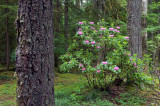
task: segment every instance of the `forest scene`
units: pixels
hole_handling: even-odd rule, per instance
[[[160,0],[0,0],[0,106],[160,106]]]

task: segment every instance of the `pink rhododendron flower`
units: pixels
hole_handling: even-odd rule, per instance
[[[117,67],[114,67],[114,70],[119,70],[119,69],[118,65]]]
[[[101,28],[101,30],[105,30],[105,28]]]
[[[102,38],[102,35],[99,37]]]
[[[91,29],[95,30],[94,26],[93,28],[92,26]]]
[[[84,34],[80,31],[77,33],[80,35]]]
[[[79,65],[80,67],[84,65],[82,64],[81,62]]]
[[[97,70],[97,73],[100,73],[100,70]]]
[[[115,51],[117,49],[112,49]]]
[[[83,66],[82,71],[85,71],[85,68]]]
[[[87,40],[84,42],[88,44],[90,42]]]
[[[109,30],[113,31],[115,29],[113,28],[109,28]]]
[[[114,37],[114,35],[109,35],[109,37]]]
[[[117,30],[116,32],[118,33],[121,32]]]
[[[94,66],[95,68],[97,67],[95,66]]]
[[[108,64],[107,60],[106,62],[102,62],[102,64]]]
[[[132,61],[133,61],[133,59],[129,59]]]
[[[83,24],[83,22],[79,22],[79,24]]]
[[[92,43],[91,41],[91,44],[95,44],[94,40]]]
[[[114,31],[119,33],[120,31],[116,29],[114,29]]]
[[[125,39],[129,39],[129,37],[124,37]]]
[[[118,29],[120,29],[120,27],[118,26],[115,27]]]
[[[134,66],[136,66],[136,63],[133,63]]]
[[[69,52],[68,55],[70,55]]]
[[[94,24],[94,22],[89,22],[89,24]]]
[[[83,30],[81,29],[83,28],[79,28],[79,31]]]
[[[138,66],[135,66],[135,68],[138,68]]]
[[[128,56],[131,56],[131,54],[128,54]]]
[[[97,46],[97,49],[100,49],[100,46]]]

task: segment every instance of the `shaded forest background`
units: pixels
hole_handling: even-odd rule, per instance
[[[78,28],[77,22],[82,21],[92,21],[96,23],[102,19],[103,19],[111,25],[118,25],[120,26],[122,31],[120,32],[124,35],[127,35],[127,1],[125,0],[55,0],[53,1],[54,7],[53,11],[54,17],[54,28],[55,42],[55,64],[57,67],[59,63],[60,65],[59,57],[60,55],[65,54],[66,51],[69,46],[72,42],[72,36],[77,32]],[[8,70],[10,65],[10,67],[14,67],[15,62],[16,36],[16,31],[14,23],[16,18],[17,12],[17,0],[1,0],[0,3],[0,58],[0,63],[1,67],[6,67],[6,70]],[[159,0],[149,0],[148,3],[148,11],[147,16],[143,14],[142,20],[146,20],[145,24],[144,26],[142,22],[142,33],[146,32],[147,30],[147,39],[143,37],[143,53],[146,52],[152,57],[153,57],[153,64],[155,64],[155,60],[159,60],[160,56],[160,36],[159,38],[160,30],[160,25],[159,27],[160,19],[159,20],[160,12],[160,2],[157,1]]]

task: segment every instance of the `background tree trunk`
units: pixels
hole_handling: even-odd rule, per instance
[[[83,0],[80,0],[80,4],[82,4],[80,6],[84,5],[83,4]]]
[[[148,2],[147,0],[142,0],[142,16],[143,14],[142,21],[142,32],[143,30],[142,35],[142,44],[143,54],[147,52],[147,30],[144,29],[147,28],[147,8],[148,4],[147,6]]]
[[[60,22],[61,22],[60,18],[61,20],[60,16],[60,12],[61,4],[60,0],[56,0],[57,8],[57,14],[56,12],[57,16],[56,18],[57,24],[56,28],[57,26],[56,31],[58,35],[60,31]]]
[[[137,54],[137,57],[142,58],[142,44],[141,29],[141,9],[142,1],[140,0],[129,0],[127,1],[128,3],[127,10],[128,14],[127,21],[128,19],[127,27],[127,31],[130,38],[130,49],[132,56],[134,53]]]
[[[54,106],[54,59],[53,38],[53,15],[52,0],[19,0],[18,5],[19,5],[18,9],[17,26],[18,37],[17,44],[18,44],[16,52],[16,65],[17,81],[17,98],[18,106]]]
[[[64,31],[66,39],[65,41],[66,45],[65,43],[65,48],[67,51],[69,44],[68,46],[68,41],[67,43],[69,36],[68,35],[69,21],[68,7],[68,4],[69,0],[65,0],[65,27]]]
[[[77,8],[80,8],[80,0],[76,0],[76,4]]]
[[[9,64],[10,58],[9,60],[10,56],[10,54],[9,51],[10,53],[9,48],[9,37],[8,24],[8,16],[6,16],[6,70],[9,70]],[[10,11],[8,10],[10,9],[6,8],[6,14]],[[6,4],[8,7],[8,0],[6,0]]]

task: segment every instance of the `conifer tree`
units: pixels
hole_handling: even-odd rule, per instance
[[[16,61],[17,85],[17,101],[19,106],[54,106],[54,71],[53,73],[54,67],[54,59],[53,34],[53,15],[52,0],[19,0],[18,5],[18,16],[16,21],[17,27],[18,38],[16,54]]]

